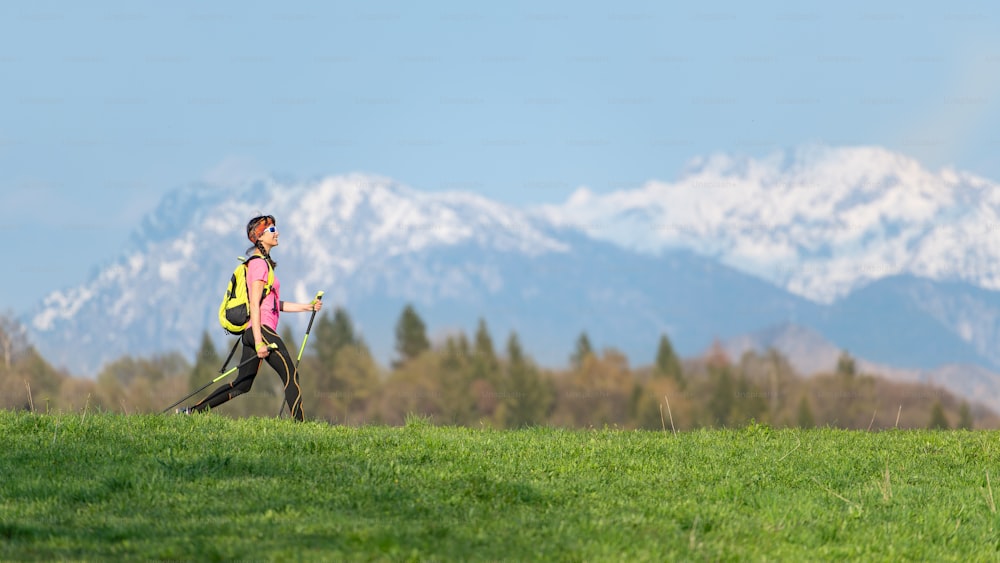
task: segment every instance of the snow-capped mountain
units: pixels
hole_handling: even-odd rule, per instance
[[[586,331],[597,346],[615,346],[637,364],[652,362],[659,335],[666,333],[683,356],[701,353],[711,344],[787,323],[811,328],[832,344],[876,365],[924,371],[955,364],[979,366],[981,378],[1000,369],[1000,281],[993,236],[1000,226],[1000,190],[989,181],[956,171],[928,172],[912,159],[880,149],[808,147],[761,160],[718,156],[696,162],[674,183],[650,182],[640,189],[597,196],[582,188],[564,204],[521,209],[467,193],[426,193],[380,176],[357,174],[296,182],[262,181],[231,189],[198,184],[173,192],[143,222],[120,257],[83,286],[53,292],[26,320],[35,343],[47,358],[77,374],[94,374],[108,359],[176,350],[192,356],[204,329],[225,339],[216,321],[217,306],[231,272],[246,249],[245,222],[262,211],[277,216],[281,245],[274,251],[284,300],[307,301],[322,288],[328,305],[344,305],[382,363],[393,358],[394,324],[405,303],[414,303],[435,338],[458,329],[471,334],[479,318],[487,320],[499,350],[510,331],[517,331],[528,352],[543,365],[564,365],[579,332]],[[304,329],[306,315],[283,315],[282,324]]]
[[[30,328],[46,356],[75,372],[92,373],[102,362],[127,354],[140,354],[179,348],[192,350],[204,329],[217,329],[216,311],[229,275],[249,245],[244,234],[246,220],[264,210],[277,217],[281,244],[273,253],[279,263],[278,278],[284,280],[281,298],[308,302],[319,288],[326,291],[326,302],[348,305],[367,295],[426,303],[484,288],[493,292],[503,285],[503,275],[491,263],[474,259],[477,252],[515,253],[529,258],[568,252],[569,248],[524,212],[465,193],[432,194],[419,192],[381,177],[359,174],[296,184],[261,182],[236,190],[200,185],[176,191],[166,198],[155,212],[146,218],[121,258],[84,286],[51,293],[30,320]],[[464,262],[435,266],[419,259],[429,250],[467,244],[476,249]]]
[[[911,158],[879,148],[808,146],[759,159],[721,155],[695,160],[676,182],[650,181],[641,188],[597,195],[582,187],[565,204],[544,206],[540,212],[556,224],[577,227],[593,237],[641,252],[656,254],[672,248],[689,249],[756,276],[816,302],[827,304],[876,279],[903,274],[940,281],[960,281],[991,290],[1000,289],[1000,190],[995,182],[947,168],[933,173]]]
[[[646,257],[550,224],[527,212],[462,193],[423,193],[379,177],[352,175],[296,184],[259,183],[234,192],[199,185],[174,193],[146,220],[122,258],[83,287],[52,293],[33,316],[29,328],[46,357],[76,373],[93,374],[103,363],[126,354],[141,355],[172,350],[193,352],[205,328],[223,337],[215,316],[228,277],[249,244],[243,234],[246,219],[264,210],[277,217],[281,243],[275,251],[283,299],[309,301],[319,288],[326,292],[325,303],[347,308],[379,359],[386,363],[392,358],[394,325],[405,303],[414,303],[436,337],[454,331],[472,332],[480,318],[487,320],[500,348],[509,333],[516,330],[537,361],[550,365],[564,364],[579,333],[586,330],[597,345],[616,346],[641,362],[653,356],[658,335],[668,332],[681,350],[693,352],[716,336],[730,336],[756,328],[760,322],[775,323],[814,305],[753,277],[684,251],[661,257]],[[284,315],[281,323],[304,324],[304,316]],[[716,319],[728,315],[727,327],[718,327]]]

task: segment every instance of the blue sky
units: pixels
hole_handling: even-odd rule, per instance
[[[119,254],[130,232],[166,191],[199,180],[221,181],[266,173],[298,178],[358,171],[384,174],[422,190],[470,190],[513,205],[560,202],[581,185],[600,192],[636,186],[649,179],[674,179],[692,157],[721,151],[755,156],[806,143],[881,145],[917,158],[930,168],[951,165],[1000,180],[998,90],[1000,86],[1000,8],[989,2],[919,3],[677,2],[241,2],[13,2],[0,5],[0,194],[8,226],[5,275],[0,310],[26,313],[50,291],[77,285]]]

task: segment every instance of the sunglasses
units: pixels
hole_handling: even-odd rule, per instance
[[[268,226],[270,227],[265,228],[262,234],[265,232],[275,233],[278,231],[275,225]]]

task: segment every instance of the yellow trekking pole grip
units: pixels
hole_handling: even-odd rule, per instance
[[[316,309],[313,309],[308,326],[299,351],[297,359],[297,363],[300,361],[314,321],[316,313]],[[313,305],[322,300],[324,292],[321,289],[317,294],[313,301],[311,302]]]

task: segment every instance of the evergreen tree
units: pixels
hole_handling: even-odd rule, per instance
[[[792,369],[786,358],[783,357],[779,351],[772,347],[769,347],[765,355],[767,378],[767,393],[769,400],[769,407],[772,417],[777,417],[779,411],[781,407],[783,393],[780,390],[781,386],[788,383],[789,377],[794,377]]]
[[[331,366],[335,360],[336,356],[337,348],[333,334],[333,322],[328,312],[324,310],[316,319],[312,329],[310,338],[312,344],[308,353],[304,352],[304,355],[314,357],[318,366]]]
[[[314,324],[307,346],[315,351],[303,369],[308,375],[302,382],[308,414],[331,422],[357,420],[363,418],[379,384],[377,367],[365,342],[356,332],[349,313],[343,307],[336,307],[332,315],[323,313]]]
[[[190,391],[200,388],[218,376],[222,367],[222,359],[218,353],[208,331],[203,331],[201,343],[195,359],[195,363],[189,377],[188,386]],[[240,347],[237,347],[237,351],[234,359],[229,362],[232,366],[239,362]]]
[[[571,364],[575,369],[579,369],[586,357],[593,355],[593,348],[586,332],[582,332],[578,338],[576,343],[575,350],[571,357]]]
[[[577,426],[625,425],[629,423],[630,404],[635,385],[635,381],[629,368],[627,358],[619,351],[612,348],[606,348],[602,355],[588,354],[584,356],[580,366],[569,374],[560,385],[560,401],[563,402],[570,418],[567,422]],[[557,419],[563,413],[557,413]]]
[[[396,350],[399,357],[393,367],[398,367],[404,363],[413,359],[430,348],[430,344],[426,334],[426,326],[411,304],[406,304],[396,326]]]
[[[359,339],[355,334],[353,323],[347,311],[341,307],[336,307],[331,318],[325,311],[314,325],[310,341],[314,341],[316,355],[322,369],[331,369],[337,362],[338,353],[346,347],[359,345]]]
[[[846,351],[842,351],[837,363],[836,370],[837,374],[850,378],[854,377],[857,373],[856,363],[853,357]]]
[[[957,427],[958,429],[971,430],[973,429],[973,420],[969,404],[963,401],[961,404],[959,412],[959,421]]]
[[[336,349],[340,350],[348,346],[357,346],[359,343],[359,339],[356,335],[352,320],[346,310],[341,307],[337,307],[334,312],[331,339]]]
[[[634,382],[632,391],[629,398],[627,410],[629,419],[637,422],[641,428],[644,422],[642,419],[642,410],[646,396],[644,386],[639,381]]]
[[[499,370],[499,362],[494,347],[493,342],[486,323],[484,319],[480,318],[474,338],[473,347],[471,356],[473,364],[474,376],[477,379],[483,379],[492,383],[496,383],[497,377]]]
[[[284,324],[279,335],[293,358],[297,358],[299,353],[299,344],[295,338],[291,328],[288,324]]]
[[[739,374],[735,381],[736,393],[734,397],[730,420],[733,424],[742,425],[754,420],[760,421],[764,420],[768,410],[764,392],[755,386],[745,374]]]
[[[379,380],[377,366],[366,345],[360,341],[353,345],[342,348],[337,356],[337,362],[333,367],[334,376],[327,381],[328,387],[322,390],[326,394],[327,404],[332,405],[331,409],[323,414],[326,419],[332,422],[339,421],[345,424],[353,420],[359,422],[365,417],[369,404],[375,399],[379,386]]]
[[[506,427],[517,427],[534,424],[540,424],[544,421],[550,402],[550,395],[537,369],[524,354],[516,333],[512,332],[507,343],[507,370],[506,387],[502,392],[504,411],[503,422]]]
[[[930,422],[927,428],[934,430],[946,430],[950,428],[949,424],[940,401],[936,401],[932,408]]]
[[[798,408],[797,419],[797,425],[801,428],[811,428],[815,427],[815,421],[807,398],[803,396],[800,401]]]
[[[475,422],[476,402],[470,390],[471,380],[471,360],[468,340],[462,332],[458,337],[451,336],[447,337],[437,372],[441,382],[440,386],[442,395],[443,419],[451,424],[462,425],[470,425]]]
[[[463,332],[458,335],[455,345],[457,353],[462,357],[466,358],[466,359],[471,357],[471,349],[470,344],[468,338],[464,332]]]
[[[480,318],[478,322],[476,333],[474,339],[474,345],[473,356],[478,358],[490,365],[491,368],[497,366],[497,359],[492,339],[486,323],[484,319]]]
[[[457,339],[452,336],[447,336],[444,347],[444,354],[442,358],[442,367],[452,369],[461,366],[467,358],[467,355],[463,353]]]
[[[654,376],[671,378],[683,385],[683,375],[680,361],[674,350],[668,337],[664,333],[660,338],[655,365]]]
[[[713,387],[712,393],[709,399],[708,409],[714,424],[721,426],[725,426],[729,423],[731,415],[733,411],[735,396],[735,385],[729,367],[727,366],[720,368],[713,368],[711,372]]]
[[[470,388],[476,399],[478,415],[492,417],[498,405],[497,389],[500,384],[500,370],[492,339],[484,319],[480,318],[474,338],[473,348],[471,358],[471,377]]]

